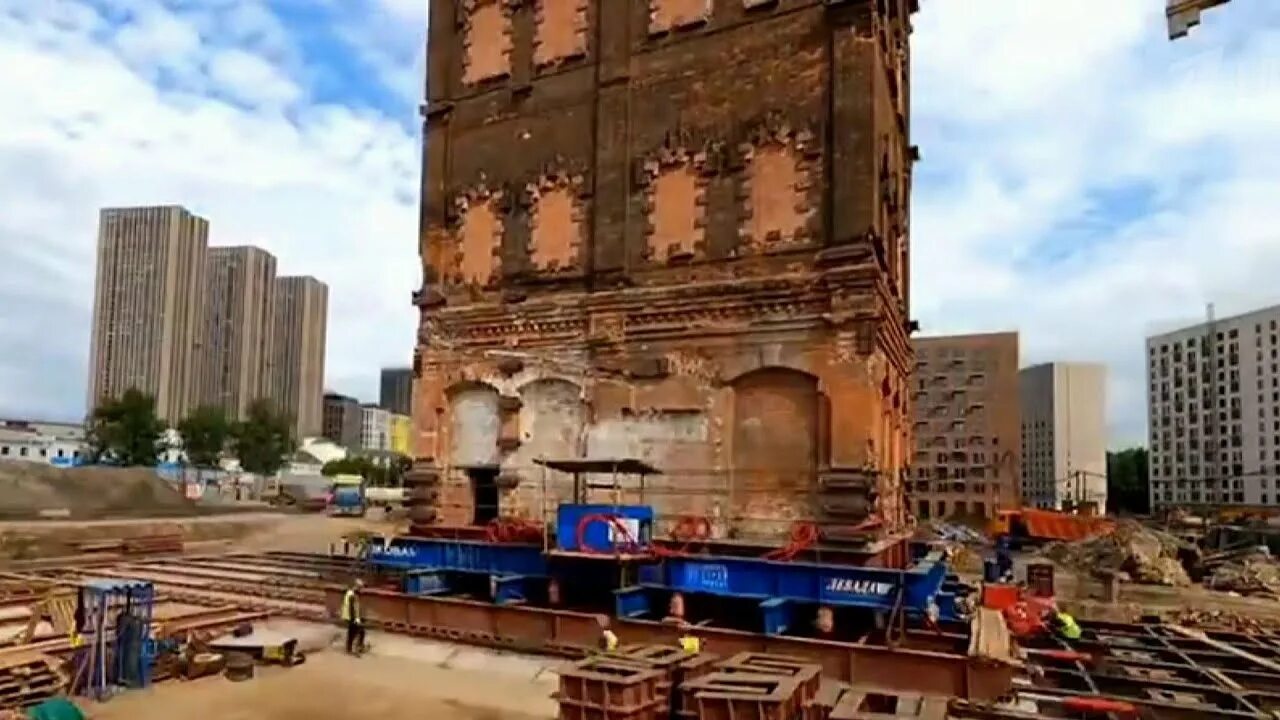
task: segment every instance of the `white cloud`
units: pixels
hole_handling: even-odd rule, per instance
[[[278,256],[280,273],[315,275],[331,285],[328,377],[346,391],[371,397],[379,364],[405,364],[411,356],[415,314],[409,296],[420,280],[416,261],[418,153],[412,132],[376,111],[311,103],[286,59],[272,62],[266,43],[251,51],[221,46],[199,32],[167,47],[148,39],[144,10],[163,23],[208,27],[209,19],[171,12],[145,0],[129,0],[138,31],[109,33],[86,3],[58,2],[36,11],[28,3],[0,0],[0,159],[0,348],[0,412],[75,417],[83,405],[98,207],[177,202],[210,219],[213,244],[257,243]],[[181,57],[197,73],[190,84],[164,85],[155,71]]]
[[[216,52],[208,62],[208,72],[216,88],[222,93],[251,106],[268,106],[275,107],[292,103],[300,97],[301,89],[274,66],[261,57],[238,49],[227,49]]]
[[[136,9],[133,18],[115,33],[114,43],[121,56],[132,65],[147,72],[161,67],[189,72],[189,64],[200,49],[201,41],[197,28],[191,23],[182,19],[159,4],[145,4]]]
[[[1061,359],[1102,360],[1110,366],[1112,442],[1142,441],[1146,430],[1142,345],[1144,335],[1170,319],[1196,320],[1210,300],[1226,313],[1276,301],[1273,278],[1280,273],[1280,136],[1274,131],[1280,114],[1280,16],[1263,0],[1239,0],[1209,14],[1189,39],[1169,44],[1158,4],[1087,0],[1071,3],[1026,3],[1009,0],[977,0],[969,3],[929,2],[921,14],[915,39],[915,126],[925,161],[919,166],[913,229],[914,312],[930,332],[1020,329],[1024,363]]]
[[[282,272],[315,274],[332,285],[328,376],[342,389],[371,396],[377,364],[408,361],[415,324],[408,294],[418,283],[416,244],[418,162],[413,107],[421,95],[425,1],[109,0],[72,0],[0,1],[0,178],[0,347],[25,349],[0,353],[0,411],[68,415],[79,411],[83,395],[97,207],[114,204],[181,202],[211,219],[214,243],[258,242],[279,256]],[[1280,5],[1268,0],[1237,0],[1210,13],[1188,39],[1168,44],[1159,2],[1100,0],[1054,3],[1023,0],[931,0],[917,17],[913,63],[914,135],[923,152],[913,204],[913,311],[929,332],[1022,330],[1024,362],[1064,359],[1101,360],[1111,367],[1113,442],[1143,439],[1142,340],[1158,323],[1201,316],[1208,300],[1225,313],[1280,299],[1280,203]],[[309,80],[362,76],[397,103],[369,110],[367,100],[317,105]],[[303,29],[280,22],[282,17],[315,12],[347,58],[307,56]]]

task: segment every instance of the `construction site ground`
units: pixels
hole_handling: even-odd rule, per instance
[[[47,546],[70,547],[85,537],[101,540],[104,535],[145,534],[175,527],[175,522],[188,542],[182,554],[129,555],[104,560],[95,557],[0,559],[6,583],[23,583],[41,577],[71,583],[99,577],[130,577],[153,581],[162,598],[156,605],[155,618],[170,624],[215,627],[218,635],[229,631],[232,613],[255,614],[247,620],[257,626],[299,638],[306,663],[290,668],[259,665],[253,678],[241,683],[220,675],[189,681],[171,678],[143,691],[129,691],[89,708],[91,718],[222,717],[230,720],[425,717],[449,720],[512,718],[516,720],[556,717],[557,669],[566,661],[428,639],[397,624],[376,625],[378,609],[398,619],[394,603],[378,605],[370,598],[375,625],[396,633],[371,633],[372,651],[361,659],[343,653],[341,630],[324,620],[333,617],[335,589],[330,571],[348,561],[330,557],[325,551],[357,531],[388,535],[404,531],[405,519],[372,512],[367,518],[334,518],[322,514],[246,513],[235,518],[160,518],[93,522],[32,521],[0,523],[0,537],[41,535]],[[1107,586],[1071,568],[1058,567],[1054,586],[1062,603],[1083,619],[1131,622],[1146,614],[1163,613],[1176,618],[1180,612],[1226,610],[1255,618],[1280,618],[1280,602],[1238,596],[1202,588],[1120,584],[1118,603],[1106,600]],[[8,637],[26,628],[34,610],[15,601],[0,615],[0,637]],[[474,614],[458,617],[461,630],[503,633],[525,633],[526,627],[507,617],[505,624],[483,625]],[[47,652],[56,652],[57,630],[36,624]],[[405,611],[409,624],[432,623],[434,616]],[[1016,565],[1045,561],[1042,554],[1018,553]]]
[[[266,625],[300,638],[308,660],[297,668],[259,667],[255,679],[237,683],[218,676],[192,681],[169,680],[142,691],[131,691],[87,708],[95,719],[123,718],[218,717],[228,720],[427,717],[464,720],[490,718],[554,718],[557,661],[384,633],[371,633],[371,651],[359,659],[345,655],[339,630],[330,625],[273,619]],[[0,569],[19,569],[28,561],[54,563],[80,540],[180,531],[188,540],[187,550],[239,553],[265,551],[324,552],[345,535],[361,531],[388,534],[403,530],[403,521],[372,512],[367,518],[337,518],[319,514],[253,513],[233,517],[142,518],[85,522],[63,521],[0,522],[0,538],[40,538],[22,544],[27,551],[22,559],[0,558]],[[200,609],[177,601],[166,601],[156,608],[157,619]],[[16,616],[5,620],[4,634],[13,634],[25,621]]]
[[[79,543],[174,533],[182,534],[189,550],[259,550],[324,551],[344,534],[359,531],[391,533],[403,528],[404,523],[373,512],[366,518],[336,518],[314,513],[246,512],[229,515],[178,518],[164,517],[103,520],[35,520],[0,522],[0,563],[75,555]]]
[[[557,705],[551,698],[556,686],[555,663],[544,658],[530,658],[379,633],[370,635],[371,652],[359,659],[344,654],[335,632],[330,649],[310,654],[305,664],[293,668],[259,667],[255,679],[237,683],[218,676],[187,682],[165,682],[144,691],[126,693],[89,709],[94,720],[165,720],[176,717],[208,717],[223,720],[295,720],[432,718],[439,720],[518,720],[555,717]]]

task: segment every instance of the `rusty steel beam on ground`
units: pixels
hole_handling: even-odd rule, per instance
[[[220,612],[216,614],[208,614],[204,609],[184,617],[180,617],[170,620],[153,622],[153,627],[164,628],[170,632],[214,631],[234,627],[243,623],[266,619],[269,615],[265,612]],[[20,655],[30,653],[40,653],[59,656],[71,654],[74,650],[70,638],[62,637],[0,648],[0,658],[10,655]]]
[[[984,699],[1006,695],[1012,687],[1014,668],[953,654],[764,635],[725,629],[704,627],[697,630],[707,650],[724,656],[745,652],[778,654],[804,658],[822,666],[825,675],[867,686],[925,694]],[[519,606],[502,606],[458,599],[423,597],[368,589],[361,594],[363,611],[371,627],[468,643],[573,657],[585,654],[597,645],[599,628],[595,614]],[[624,643],[675,644],[681,631],[676,626],[658,621],[617,620],[612,627]],[[344,589],[335,587],[327,589],[325,603],[331,617],[337,617]]]
[[[201,604],[232,604],[246,611],[260,611],[302,619],[323,621],[327,618],[324,605],[319,594],[300,599],[287,597],[301,591],[288,591],[270,586],[252,585],[193,583],[170,579],[150,580],[139,578],[134,574],[103,571],[79,575],[85,579],[96,576],[102,576],[148,580],[168,599]],[[63,580],[69,584],[77,584],[73,581]],[[318,589],[310,592],[317,593],[323,592]]]
[[[202,559],[194,560],[184,559],[181,564],[187,567],[203,569],[239,572],[274,574],[283,577],[293,577],[305,580],[321,580],[326,572],[322,569],[302,568],[296,566],[300,563],[280,564],[266,564],[243,560],[232,561],[224,560]],[[153,563],[161,567],[171,563],[165,562]],[[148,566],[152,563],[141,563]]]
[[[259,584],[280,588],[312,589],[326,584],[321,578],[306,578],[261,571],[238,571],[181,564],[142,564],[126,563],[112,568],[113,571],[151,573],[167,576],[189,578],[195,581]]]

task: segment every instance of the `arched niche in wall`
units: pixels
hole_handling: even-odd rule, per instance
[[[733,381],[733,466],[743,481],[751,485],[756,479],[773,484],[800,485],[807,482],[816,468],[820,441],[819,409],[821,405],[817,378],[810,374],[787,368],[767,367],[746,373]]]
[[[532,381],[519,389],[521,404],[518,420],[518,430],[521,443],[515,463],[523,469],[536,458],[551,459],[575,458],[581,456],[581,439],[584,428],[585,413],[580,385],[556,377]]]
[[[499,410],[499,393],[492,385],[476,382],[468,382],[452,386],[448,391],[449,405],[450,449],[449,464],[454,467],[463,466],[496,465],[499,460],[499,438],[501,422]]]
[[[824,444],[821,418],[824,405],[817,378],[811,374],[788,368],[768,366],[738,376],[731,384],[733,395],[731,512],[732,531],[741,536],[779,537],[786,534],[792,521],[812,518],[811,491],[816,475],[820,448]]]

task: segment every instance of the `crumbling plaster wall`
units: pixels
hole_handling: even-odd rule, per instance
[[[665,474],[646,480],[647,500],[669,523],[686,514],[711,517],[717,536],[775,536],[787,533],[790,521],[813,518],[817,510],[812,480],[822,467],[891,467],[900,460],[906,437],[883,392],[883,363],[854,363],[800,343],[773,343],[750,347],[727,343],[696,354],[678,349],[656,355],[665,369],[659,378],[584,377],[528,367],[506,377],[489,361],[470,363],[450,381],[427,373],[421,386],[441,388],[439,407],[417,407],[417,417],[445,419],[420,425],[420,429],[443,437],[423,444],[448,450],[432,457],[443,469],[459,465],[455,449],[499,463],[512,486],[502,496],[503,515],[537,518],[571,497],[570,476],[538,468],[534,459],[636,457],[650,462]],[[831,409],[870,406],[883,419],[868,437],[859,415]],[[623,502],[640,500],[634,478],[624,478]],[[458,387],[488,389],[482,404],[476,398],[479,390],[452,391]],[[466,504],[470,499],[451,494],[447,500]],[[611,501],[610,494],[596,492],[593,500]],[[597,360],[597,376],[610,364]],[[474,442],[488,443],[486,452],[477,451]],[[879,367],[881,382],[870,380]]]

